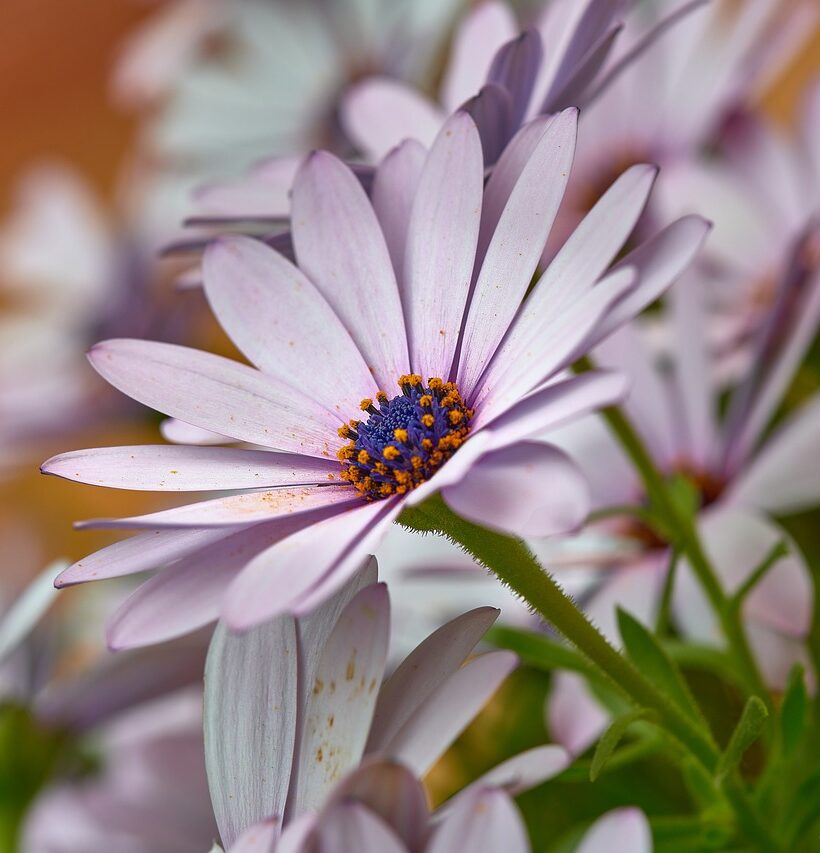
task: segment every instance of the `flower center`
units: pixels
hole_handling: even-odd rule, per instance
[[[424,386],[421,375],[409,374],[399,378],[398,383],[402,393],[390,399],[384,392],[378,392],[376,400],[364,399],[360,408],[369,415],[365,421],[352,420],[339,429],[339,436],[350,441],[337,453],[344,466],[342,478],[352,483],[359,493],[370,501],[408,492],[428,480],[461,445],[468,435],[473,410],[467,408],[455,384],[431,377]]]

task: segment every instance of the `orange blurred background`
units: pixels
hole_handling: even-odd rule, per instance
[[[78,170],[106,200],[113,197],[115,177],[135,132],[135,120],[113,107],[107,82],[120,45],[129,32],[156,9],[158,4],[136,0],[5,0],[0,5],[0,109],[5,130],[0,148],[0,216],[8,211],[16,178],[26,168],[44,160],[63,160]],[[56,556],[80,557],[105,541],[105,534],[72,531],[72,520],[103,515],[128,515],[159,506],[158,496],[87,487],[39,476],[34,459],[29,470],[0,485],[0,537],[3,543],[3,576],[14,585]],[[766,109],[779,122],[787,126],[794,114],[797,100],[808,79],[820,73],[820,29],[766,98]],[[157,441],[156,429],[146,421],[144,427],[115,424],[96,434],[72,435],[69,446],[43,446],[42,457],[76,447]],[[40,551],[9,562],[15,542],[28,524]]]

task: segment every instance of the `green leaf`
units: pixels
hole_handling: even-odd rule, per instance
[[[699,805],[701,810],[709,811],[716,808],[716,804],[721,801],[713,779],[703,766],[693,758],[685,757],[681,764],[681,768],[685,782],[694,801]]]
[[[768,717],[768,712],[764,703],[759,697],[753,696],[748,699],[740,719],[718,764],[717,775],[721,777],[734,770],[739,764],[746,751],[758,738],[762,732]]]
[[[784,754],[790,757],[801,740],[805,728],[808,699],[806,687],[804,681],[804,668],[799,664],[795,664],[790,673],[780,712],[780,723]]]
[[[643,675],[670,698],[679,707],[699,724],[705,726],[705,721],[680,671],[654,635],[628,612],[618,607],[617,615],[620,634],[628,655]]]
[[[646,719],[652,719],[656,716],[648,709],[635,709],[615,719],[598,742],[591,764],[589,774],[590,780],[594,782],[598,777],[606,764],[612,756],[618,744],[631,724],[639,720]]]
[[[496,626],[487,633],[485,640],[498,648],[508,649],[515,652],[523,662],[537,668],[546,670],[563,669],[577,672],[588,677],[599,677],[598,671],[585,657],[574,649],[543,634],[504,626]]]

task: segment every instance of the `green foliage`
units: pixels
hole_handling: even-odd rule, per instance
[[[655,719],[655,715],[649,709],[637,709],[616,718],[598,742],[591,764],[589,774],[590,780],[594,782],[612,756],[617,746],[632,724],[642,719]]]
[[[743,756],[749,748],[762,734],[769,714],[765,705],[759,697],[752,696],[748,699],[740,719],[720,760],[717,772],[719,778],[737,769]]]

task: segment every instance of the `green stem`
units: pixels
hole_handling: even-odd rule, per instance
[[[662,515],[669,527],[679,535],[677,544],[685,555],[719,620],[731,652],[735,659],[744,684],[749,694],[761,696],[768,707],[772,709],[772,700],[750,648],[739,612],[732,607],[709,560],[704,551],[692,520],[680,511],[670,495],[665,482],[633,426],[619,408],[604,409],[602,415],[637,469],[642,479],[651,503]]]
[[[719,754],[709,734],[700,729],[649,682],[594,626],[535,559],[524,542],[479,527],[453,513],[439,497],[426,501],[421,507],[405,510],[400,519],[401,523],[416,530],[442,533],[469,552],[530,604],[596,666],[614,686],[640,706],[655,710],[670,732],[711,772],[716,768]]]
[[[418,507],[405,509],[399,520],[404,526],[417,531],[443,534],[493,572],[515,592],[523,598],[595,665],[605,679],[637,705],[656,711],[663,726],[712,776],[721,756],[708,731],[704,731],[654,687],[627,658],[620,654],[575,605],[551,576],[541,567],[524,542],[477,526],[453,513],[438,495]],[[779,849],[755,814],[742,786],[731,783],[724,786],[724,792],[736,815],[739,828],[755,846],[768,852]]]

